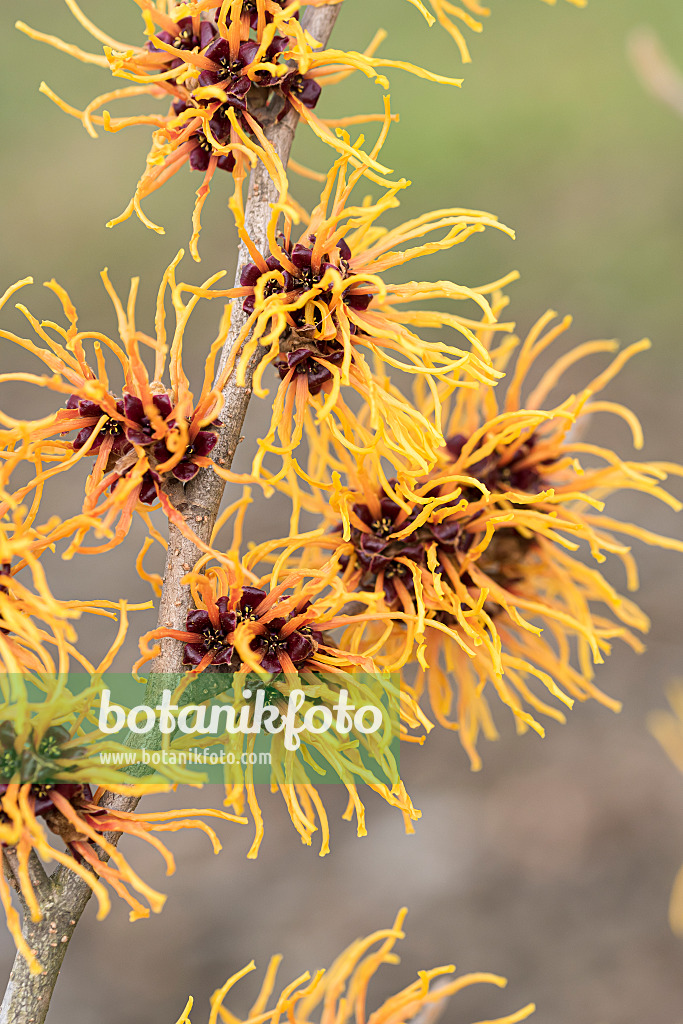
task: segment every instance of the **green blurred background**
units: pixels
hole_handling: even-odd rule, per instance
[[[670,936],[665,919],[669,887],[683,852],[683,782],[645,731],[646,711],[664,704],[663,688],[681,669],[681,562],[646,548],[640,601],[655,623],[643,658],[619,651],[598,677],[602,687],[627,705],[618,719],[595,705],[576,709],[566,727],[550,726],[548,740],[516,739],[504,715],[497,716],[504,738],[485,750],[485,772],[472,777],[454,739],[440,736],[404,756],[405,779],[424,816],[416,836],[404,840],[400,821],[377,802],[368,802],[369,838],[356,840],[352,827],[333,820],[333,853],[324,862],[299,845],[276,799],[266,801],[267,838],[257,863],[246,862],[247,829],[226,830],[226,851],[216,860],[194,837],[177,839],[178,875],[168,883],[169,903],[161,918],[129,927],[120,906],[99,926],[91,915],[78,930],[55,1001],[52,1021],[161,1022],[176,1020],[188,991],[198,996],[198,1021],[209,993],[254,955],[262,967],[271,951],[287,952],[284,980],[326,963],[353,937],[388,923],[404,900],[411,907],[404,963],[377,993],[408,983],[418,968],[454,960],[462,968],[495,970],[512,978],[507,994],[473,992],[445,1012],[444,1021],[483,1019],[536,999],[543,1024],[672,1024],[683,1020],[683,943]],[[574,342],[594,337],[653,338],[654,349],[630,365],[608,396],[632,404],[647,428],[645,456],[681,460],[681,295],[683,288],[683,121],[644,92],[627,58],[627,37],[641,23],[652,25],[683,68],[683,7],[678,0],[592,0],[584,12],[560,1],[554,9],[534,0],[492,0],[492,14],[481,37],[467,33],[474,63],[462,69],[454,45],[438,26],[430,30],[406,0],[346,0],[333,41],[341,48],[363,48],[380,25],[390,31],[380,53],[466,78],[461,90],[447,89],[392,71],[392,107],[402,115],[384,150],[384,161],[415,183],[402,198],[401,218],[449,204],[489,210],[517,231],[516,243],[490,230],[455,251],[426,260],[419,275],[477,285],[517,268],[523,276],[511,289],[511,314],[525,330],[548,307],[575,314]],[[59,0],[4,0],[0,8],[2,173],[0,291],[16,277],[57,278],[72,294],[86,326],[112,332],[116,325],[97,274],[104,265],[122,291],[131,275],[142,275],[139,327],[151,331],[155,290],[164,268],[189,237],[192,193],[202,179],[183,171],[145,206],[167,232],[162,239],[133,220],[109,232],[103,225],[128,203],[147,151],[148,129],[137,128],[95,140],[36,91],[42,78],[76,107],[111,87],[109,75],[31,41],[12,30],[14,17],[95,50]],[[53,588],[61,595],[100,596],[104,577],[116,596],[148,597],[120,551],[101,561],[54,562]],[[201,269],[186,258],[183,275],[192,280],[234,265],[235,238],[225,203],[231,182],[219,174],[205,209]],[[357,76],[326,94],[319,112],[331,115],[380,109],[380,90]],[[137,40],[140,21],[130,0],[83,0],[88,15],[119,38]],[[627,495],[611,505],[615,514],[680,537],[680,525],[669,511]],[[325,171],[331,153],[302,128],[296,141],[296,159]],[[286,508],[267,505],[256,510],[249,524],[256,538],[286,527]],[[201,352],[215,333],[219,311],[208,304],[195,315],[192,336]],[[601,423],[598,439],[628,452],[625,428]],[[55,317],[55,302],[36,287],[28,298],[34,312]],[[136,866],[163,887],[156,862],[131,851]],[[296,197],[310,207],[316,189],[292,175]],[[246,433],[261,432],[265,405],[251,409]],[[0,341],[0,366],[20,365],[13,347]],[[29,393],[18,389],[3,400],[18,412]],[[94,653],[103,637],[83,627],[84,643]],[[18,329],[21,319],[10,308],[2,324]],[[57,511],[71,498],[67,491],[54,499]],[[332,794],[332,817],[344,803]]]

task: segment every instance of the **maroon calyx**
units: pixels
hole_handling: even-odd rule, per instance
[[[263,624],[264,630],[251,641],[250,649],[259,656],[261,669],[272,674],[281,673],[285,670],[281,660],[282,656],[286,655],[296,668],[303,668],[305,664],[316,652],[319,646],[324,643],[322,633],[311,626],[303,626],[283,635],[283,628],[291,616],[286,617],[275,617]]]
[[[255,41],[249,40],[241,44],[236,59],[232,58],[228,40],[218,37],[205,51],[204,56],[213,62],[214,66],[213,70],[203,70],[199,76],[199,86],[207,86],[218,85],[231,95],[245,97],[251,87],[251,81],[244,73],[245,68],[252,63],[259,47]]]
[[[125,431],[127,439],[132,443],[142,446],[147,446],[154,443],[154,433],[155,429],[151,421],[146,414],[143,403],[138,397],[128,394],[124,394],[123,401],[126,419],[133,425],[126,425]],[[170,397],[166,394],[152,395],[152,401],[163,420],[168,420],[173,410],[173,406]]]
[[[90,421],[87,425],[81,428],[72,444],[74,451],[78,451],[84,447],[94,432],[101,417],[106,416],[106,420],[99,430],[89,450],[89,454],[96,454],[107,436],[112,438],[111,453],[115,455],[122,455],[131,449],[125,434],[125,416],[124,401],[120,399],[115,399],[111,396],[120,419],[113,417],[96,403],[88,399],[83,399],[73,393],[67,400],[66,409],[78,411],[79,416]]]
[[[209,122],[210,131],[216,143],[221,146],[227,145],[230,139],[231,131],[231,124],[227,111],[229,107],[234,107],[240,116],[242,111],[246,109],[246,102],[239,96],[230,95],[225,103],[215,111]],[[191,148],[189,154],[190,169],[204,172],[208,169],[211,158],[215,152],[213,143],[203,130],[199,130],[190,137]],[[235,158],[233,152],[219,153],[216,166],[231,173],[235,165]],[[198,108],[192,107],[182,100],[176,100],[173,105],[174,112],[178,115],[189,109],[198,110]],[[248,131],[248,125],[242,120],[242,127]]]
[[[228,597],[220,597],[216,603],[218,618],[218,624],[213,623],[207,610],[196,609],[188,613],[186,621],[186,632],[194,634],[196,638],[186,643],[182,662],[187,665],[199,665],[210,654],[211,658],[208,664],[215,666],[229,666],[235,648],[228,638],[232,635],[236,624],[235,612],[228,609]]]
[[[297,99],[301,104],[309,109],[315,108],[322,92],[321,86],[315,78],[294,71],[283,76],[277,83],[285,100],[284,106],[278,115],[277,120],[281,121],[292,105],[292,98]]]
[[[214,22],[204,19],[200,22],[198,34],[194,30],[194,25],[192,17],[183,17],[177,23],[179,32],[175,35],[164,30],[157,33],[157,39],[171,46],[179,51],[199,51],[205,49],[217,37],[217,29]],[[153,53],[163,54],[167,57],[164,67],[175,68],[183,64],[182,57],[174,58],[165,50],[150,41],[146,43],[146,49]]]
[[[380,575],[383,580],[385,599],[389,607],[399,607],[401,602],[395,581],[400,580],[409,594],[414,594],[414,581],[411,569],[405,562],[398,560],[404,558],[420,567],[427,566],[427,551],[436,542],[436,557],[439,564],[444,557],[465,551],[472,543],[472,535],[464,533],[462,519],[451,515],[438,522],[427,521],[404,538],[397,538],[391,535],[404,531],[418,516],[422,506],[416,506],[408,514],[389,497],[383,493],[379,498],[379,514],[364,504],[354,504],[352,512],[366,526],[366,531],[352,524],[350,540],[354,548],[354,554],[342,556],[340,563],[345,569],[353,556],[361,573],[360,586],[374,589]]]
[[[325,384],[332,379],[333,375],[331,371],[321,360],[339,366],[343,360],[344,353],[342,348],[333,343],[334,347],[328,352],[321,351],[321,347],[302,347],[286,354],[286,358],[277,363],[277,369],[281,379],[285,379],[292,369],[295,371],[294,380],[301,375],[305,375],[307,379],[308,391],[311,396],[317,395]]]
[[[324,641],[322,633],[310,625],[305,624],[294,629],[286,628],[291,619],[300,617],[310,605],[309,601],[296,611],[264,620],[270,609],[265,609],[260,616],[258,610],[267,596],[266,591],[245,585],[241,590],[237,605],[230,610],[228,597],[224,596],[216,600],[217,624],[206,609],[195,609],[187,615],[185,633],[170,634],[185,642],[183,664],[196,666],[204,662],[205,667],[231,668],[236,672],[241,662],[234,648],[234,630],[241,622],[255,623],[256,634],[250,642],[250,648],[256,655],[263,671],[272,674],[279,674],[292,666],[302,668],[315,654]]]
[[[151,505],[157,500],[161,486],[161,477],[152,469],[148,469],[142,477],[140,484],[140,489],[136,500],[147,505]],[[122,478],[123,479],[132,471],[132,467],[129,467],[121,473],[115,474],[115,478],[108,489],[113,492]]]
[[[187,446],[182,458],[171,470],[173,476],[182,483],[186,483],[193,479],[199,471],[200,465],[196,460],[200,458],[207,458],[217,443],[218,437],[217,431],[222,425],[221,420],[215,420],[205,429],[198,431],[191,443]],[[160,441],[154,446],[153,453],[158,463],[163,464],[171,458],[173,453],[169,449],[164,441]]]
[[[503,463],[500,452],[496,451],[476,462],[467,466],[465,472],[483,483],[492,492],[509,489],[529,493],[539,492],[544,486],[543,471],[544,467],[542,463],[524,464],[532,454],[539,440],[536,434],[531,434],[515,451],[512,457]],[[450,456],[455,460],[459,458],[468,439],[465,435],[457,434],[446,440],[446,448]],[[476,500],[481,493],[471,488],[472,493],[468,500]]]
[[[55,809],[55,805],[50,797],[50,792],[55,792],[62,796],[77,810],[86,805],[92,803],[93,796],[89,785],[82,783],[71,784],[61,783],[36,783],[31,785],[29,793],[29,801],[32,805],[33,815],[44,816]],[[10,783],[0,783],[0,797],[5,795]]]
[[[242,15],[248,14],[250,18],[250,27],[255,30],[258,28],[258,8],[256,0],[243,0],[242,11]],[[273,19],[273,15],[266,11],[265,16],[266,24],[270,23]],[[275,0],[282,7],[290,0]],[[299,20],[299,11],[292,16]],[[230,19],[228,16],[227,24],[230,25]]]
[[[237,624],[246,621],[254,621],[258,619],[256,610],[266,596],[266,592],[260,589],[246,586],[241,589],[240,599],[234,609],[228,609],[228,599],[225,595],[216,601],[218,624],[214,624],[207,610],[196,609],[188,613],[186,621],[186,632],[194,634],[196,638],[186,643],[183,659],[184,664],[198,666],[211,651],[213,653],[209,665],[227,667],[233,661],[234,647],[231,637]],[[232,666],[237,671],[237,663]]]
[[[138,498],[141,503],[151,505],[158,499],[158,491],[161,481],[159,476],[155,471],[150,469],[144,475],[142,479],[140,492]]]
[[[267,594],[263,589],[245,586],[241,590],[241,595],[235,611],[236,623],[258,620],[258,614],[257,610],[262,601],[266,598]]]
[[[353,275],[349,264],[353,254],[344,238],[338,241],[334,250],[324,253],[317,269],[313,265],[313,249],[316,240],[314,235],[307,235],[306,244],[299,242],[293,246],[285,244],[284,238],[280,237],[280,243],[295,268],[294,272],[285,270],[279,260],[271,255],[265,260],[269,271],[278,270],[283,276],[283,285],[274,279],[268,282],[263,295],[268,295],[278,292],[286,292],[294,301],[301,294],[309,291],[317,286],[330,268],[336,271],[344,280]],[[253,289],[252,293],[243,299],[243,307],[246,313],[253,313],[255,306],[255,286],[264,272],[255,264],[249,263],[243,269],[240,281],[242,286]],[[355,290],[368,285],[351,285],[343,292],[344,305],[353,310],[361,311],[367,309],[373,298],[372,292]],[[297,327],[305,326],[305,310],[290,311],[289,315]],[[328,291],[321,291],[318,297],[324,302],[329,302],[333,295]]]
[[[271,255],[265,260],[268,271],[279,271],[284,279],[282,284],[275,278],[270,278],[266,283],[264,289],[264,297],[268,297],[273,294],[292,291],[294,284],[294,280],[289,272],[285,271],[277,258]],[[256,285],[263,273],[255,263],[249,263],[243,268],[240,279],[240,284],[244,287],[255,289]],[[250,295],[246,296],[243,301],[243,311],[248,314],[253,313],[255,306],[255,291]]]

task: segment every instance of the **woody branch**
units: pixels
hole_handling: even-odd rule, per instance
[[[66,867],[59,867],[36,888],[43,915],[41,922],[33,922],[25,912],[23,933],[44,968],[41,974],[32,974],[22,955],[17,954],[0,1011],[0,1024],[43,1024],[48,1013],[51,997],[72,935],[93,891]],[[190,603],[190,589],[181,581],[202,552],[173,525],[169,523],[169,542],[159,609],[159,626],[183,630]],[[209,543],[226,483],[207,467],[183,488],[180,483],[169,497],[202,542]],[[239,443],[251,394],[254,369],[264,354],[258,347],[247,368],[244,387],[237,384],[234,371],[223,390],[224,403],[221,418],[223,424],[212,456],[224,469],[231,466]],[[251,171],[245,213],[245,228],[259,252],[268,253],[267,230],[272,205],[278,198],[278,190],[260,161]],[[267,139],[271,142],[283,165],[287,166],[299,115],[292,109],[279,123],[265,111],[261,118]],[[341,7],[337,3],[306,8],[302,15],[302,25],[322,47],[326,46]],[[148,699],[155,697],[161,675],[182,672],[182,644],[172,639],[164,639],[150,677]],[[239,303],[235,303],[229,332],[218,367],[219,373],[237,342],[246,319]],[[108,793],[108,806],[125,811],[133,810],[139,799]],[[236,278],[238,286],[243,266],[249,261],[248,249],[240,242]],[[12,861],[5,855],[3,862],[10,876],[14,875]],[[121,836],[109,834],[105,838],[115,844]],[[35,857],[34,872],[43,869]]]

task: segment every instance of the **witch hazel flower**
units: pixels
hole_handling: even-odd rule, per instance
[[[497,331],[510,330],[510,324],[497,324],[486,296],[490,288],[472,289],[447,281],[392,284],[389,272],[413,259],[457,246],[488,226],[512,234],[491,215],[457,208],[432,211],[389,231],[381,227],[382,216],[398,205],[397,193],[409,184],[403,180],[388,189],[376,202],[361,202],[354,191],[366,180],[366,168],[355,168],[349,156],[340,157],[327,178],[320,200],[297,239],[293,234],[298,215],[286,205],[275,205],[268,233],[270,252],[262,257],[248,237],[238,210],[238,230],[253,259],[242,268],[240,287],[223,290],[180,285],[181,293],[240,300],[247,319],[235,344],[237,384],[244,384],[249,364],[260,345],[264,353],[253,375],[254,393],[262,398],[269,394],[265,383],[273,363],[282,382],[275,397],[269,431],[261,441],[249,475],[226,474],[227,479],[275,482],[292,470],[302,473],[294,453],[310,420],[309,439],[315,446],[328,421],[337,438],[348,437],[349,446],[373,459],[390,458],[398,474],[422,473],[431,466],[444,442],[438,415],[428,419],[405,400],[388,375],[395,370],[425,378],[444,393],[481,382],[492,383],[500,377],[470,326],[475,322],[454,308],[444,312],[419,306],[422,301],[470,302]],[[425,340],[413,329],[417,324],[455,333],[455,339]],[[269,454],[282,456],[282,469],[274,474],[263,465]],[[388,106],[382,135],[372,152],[376,156],[391,121]],[[362,399],[361,412],[355,412],[352,391]]]
[[[151,54],[160,56],[162,69],[168,67],[172,69],[183,67],[184,63],[181,55],[183,51],[198,52],[204,50],[217,38],[217,29],[213,21],[200,15],[180,17],[177,21],[173,18],[164,23],[169,27],[156,32],[156,41],[179,51],[179,55],[172,58],[167,50],[155,45],[154,42],[148,42],[145,47]]]
[[[345,643],[345,631],[339,643],[332,637],[358,620],[358,613],[347,609],[347,594],[333,581],[334,572],[289,572],[280,580],[256,576],[248,567],[249,557],[235,567],[211,567],[189,573],[184,582],[191,587],[195,606],[188,614],[184,631],[161,627],[144,636],[140,642],[141,656],[135,667],[136,672],[158,654],[157,640],[170,639],[183,645],[183,661],[189,670],[179,685],[190,686],[194,677],[206,678],[214,693],[232,689],[235,715],[241,719],[243,709],[252,716],[258,693],[264,707],[274,707],[285,713],[294,694],[299,694],[300,718],[310,709],[323,705],[332,713],[344,689],[351,707],[375,706],[380,698],[379,681],[372,685],[375,669],[373,661]],[[358,791],[358,780],[368,781],[377,794],[402,813],[408,832],[419,815],[404,788],[388,744],[394,717],[398,736],[399,718],[407,701],[390,679],[382,680],[381,697],[388,707],[381,737],[356,735],[352,744],[326,733],[303,734],[294,757],[282,731],[269,736],[273,779],[286,803],[294,825],[305,845],[310,845],[313,833],[321,829],[321,856],[329,852],[329,825],[322,798],[309,782],[303,765],[312,759],[328,763],[349,791],[348,817],[356,813],[359,835],[365,834],[365,812]],[[243,781],[227,784],[225,804],[239,814],[251,811],[257,832],[248,856],[255,857],[265,832],[252,770],[246,769]],[[252,752],[255,735],[232,730],[220,738],[238,765],[243,754]],[[365,760],[359,759],[360,748],[367,750]]]
[[[69,325],[66,329],[53,321],[40,325],[25,306],[18,306],[38,336],[38,343],[1,330],[0,335],[29,351],[47,367],[51,375],[23,374],[0,374],[0,384],[21,380],[66,395],[65,407],[28,428],[18,423],[4,431],[5,443],[24,461],[34,461],[37,466],[47,459],[50,468],[38,470],[33,480],[0,499],[0,515],[55,474],[92,462],[85,490],[82,515],[71,520],[73,538],[70,551],[90,552],[109,549],[124,540],[136,511],[159,502],[168,517],[184,530],[189,529],[166,494],[169,480],[184,485],[203,468],[213,465],[210,456],[218,440],[223,378],[213,381],[213,364],[226,332],[223,325],[206,363],[202,389],[195,400],[182,364],[183,338],[187,320],[197,301],[193,299],[187,308],[176,307],[176,326],[170,345],[167,340],[164,305],[168,292],[175,289],[175,270],[182,252],[165,273],[158,293],[155,337],[148,336],[135,326],[135,308],[138,280],[133,281],[126,309],[104,272],[102,277],[118,318],[119,336],[117,341],[100,332],[79,331],[77,313],[67,293],[54,281],[47,284],[60,303]],[[88,548],[82,541],[93,525],[109,538],[103,545]],[[29,278],[8,290],[3,301],[31,282]],[[109,378],[114,367],[121,382],[116,386]],[[151,367],[145,357],[145,350],[152,352]],[[92,344],[92,356],[87,355],[87,345]]]
[[[288,190],[285,168],[262,130],[266,121],[280,120],[293,109],[323,143],[342,153],[350,153],[349,146],[334,131],[341,125],[360,122],[356,115],[328,122],[314,114],[324,83],[360,70],[385,90],[390,84],[379,68],[397,68],[441,84],[460,85],[461,81],[428,72],[407,62],[379,59],[373,54],[384,34],[378,36],[363,53],[319,48],[298,22],[299,2],[283,6],[271,1],[228,0],[196,6],[181,5],[170,12],[161,0],[140,4],[147,41],[130,47],[95,28],[74,0],[68,5],[79,23],[105,47],[103,55],[91,54],[18,21],[17,27],[35,40],[50,44],[82,61],[108,68],[114,76],[134,83],[97,96],[82,110],[77,110],[43,83],[40,89],[65,112],[78,118],[92,137],[97,137],[96,125],[115,132],[130,126],[148,125],[154,132],[145,170],[125,211],[108,223],[112,227],[134,214],[149,228],[163,234],[163,227],[151,221],[141,203],[186,165],[205,174],[195,202],[190,252],[199,261],[198,240],[201,227],[201,212],[217,168],[232,173],[235,183],[234,204],[242,205],[242,185],[249,166],[261,159],[284,200]],[[99,109],[114,101],[142,96],[168,101],[167,112],[117,117]],[[379,181],[386,182],[389,169],[364,152],[360,158]],[[360,120],[381,120],[381,115],[372,114]]]
[[[636,447],[642,446],[642,430],[632,411],[598,396],[628,359],[648,346],[647,341],[628,347],[578,393],[549,404],[547,397],[561,382],[564,370],[588,355],[615,351],[613,342],[589,342],[557,360],[527,394],[526,380],[538,356],[567,331],[569,319],[555,325],[550,312],[540,319],[522,342],[514,336],[497,343],[489,328],[481,328],[479,339],[491,350],[494,366],[507,366],[507,380],[500,390],[486,387],[451,395],[442,404],[446,442],[433,469],[415,482],[389,480],[382,486],[329,437],[326,456],[316,466],[324,488],[293,491],[296,507],[321,517],[322,527],[288,543],[289,557],[296,560],[304,550],[309,564],[327,568],[336,563],[349,597],[370,591],[379,601],[373,621],[355,629],[354,649],[370,653],[385,669],[399,669],[418,658],[418,681],[407,688],[443,726],[457,730],[474,768],[480,767],[477,737],[496,738],[491,697],[494,693],[513,713],[518,730],[543,733],[540,717],[564,721],[564,710],[578,700],[595,699],[612,709],[619,705],[595,685],[595,666],[603,662],[617,638],[639,652],[649,624],[645,614],[596,568],[610,556],[622,562],[629,591],[637,587],[637,569],[629,546],[620,538],[635,539],[673,551],[683,551],[682,543],[604,514],[605,498],[625,488],[655,497],[676,510],[682,506],[662,486],[668,476],[683,476],[682,468],[668,463],[628,461],[582,438],[575,428],[584,416],[599,412],[614,412],[630,425]],[[426,416],[434,413],[435,397],[422,381],[416,388],[417,405]],[[573,553],[582,551],[590,557],[589,564]]]
[[[400,960],[394,951],[396,942],[406,937],[402,929],[407,911],[404,907],[397,915],[391,927],[380,929],[355,941],[338,955],[329,969],[317,971],[313,978],[308,972],[285,986],[280,994],[273,997],[273,985],[282,957],[272,957],[255,1003],[244,1018],[237,1017],[225,1004],[236,983],[255,969],[253,962],[230,977],[211,997],[209,1022],[229,1021],[233,1024],[275,1024],[286,1016],[292,1024],[341,1020],[350,1004],[355,1004],[357,1024],[390,1024],[398,1018],[405,1024],[429,1017],[437,1018],[450,998],[473,985],[487,984],[503,989],[508,982],[500,976],[481,972],[454,977],[455,969],[452,965],[420,971],[416,980],[367,1011],[368,992],[380,966],[397,964]],[[535,1012],[535,1004],[529,1004],[516,1012],[494,1020],[487,1017],[488,1024],[520,1024]],[[191,996],[177,1024],[193,1024],[189,1016],[194,1006]],[[476,1012],[478,1017],[487,1011]]]
[[[238,585],[233,570],[213,569],[208,573],[190,576],[199,606],[188,613],[185,631],[171,630],[161,626],[141,640],[142,664],[151,657],[150,641],[168,637],[184,644],[183,661],[195,675],[213,667],[225,668],[237,672],[246,670],[261,675],[297,674],[302,671],[325,671],[334,668],[335,658],[341,668],[367,664],[365,660],[335,648],[326,634],[338,626],[337,617],[328,613],[327,606],[310,600],[311,587],[295,588],[300,579],[295,574],[268,590],[252,585]]]

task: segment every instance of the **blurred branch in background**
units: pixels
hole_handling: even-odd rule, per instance
[[[683,73],[674,63],[665,50],[657,33],[649,26],[641,26],[633,31],[628,40],[628,51],[633,66],[642,84],[652,95],[675,111],[679,116],[683,117]]]

